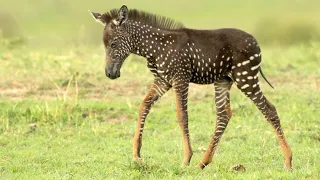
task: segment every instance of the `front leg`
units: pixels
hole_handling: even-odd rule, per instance
[[[159,78],[156,78],[153,84],[149,90],[143,101],[141,102],[139,110],[139,115],[135,133],[133,143],[133,159],[139,162],[141,161],[140,151],[142,144],[142,137],[145,120],[150,110],[152,105],[164,94],[171,88],[171,86]]]
[[[176,95],[176,99],[177,113],[178,121],[182,131],[184,147],[184,156],[183,165],[189,165],[192,155],[193,154],[190,142],[188,126],[188,104],[187,106],[188,100],[188,94],[189,82],[181,81],[179,81],[174,83],[173,87]]]

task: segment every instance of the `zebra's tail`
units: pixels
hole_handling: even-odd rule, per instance
[[[274,89],[274,88],[271,84],[267,79],[263,73],[262,70],[262,68],[260,66],[259,71],[261,74],[261,75],[268,84]]]

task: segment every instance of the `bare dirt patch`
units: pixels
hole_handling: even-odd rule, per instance
[[[5,89],[0,89],[0,96],[6,96],[12,98],[17,98],[25,96],[29,90],[25,88],[7,88]]]
[[[114,117],[106,116],[105,121],[106,122],[114,124],[119,124],[124,122],[130,119],[129,118],[127,115],[121,115],[118,117]]]

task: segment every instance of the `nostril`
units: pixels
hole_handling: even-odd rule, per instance
[[[120,71],[118,71],[120,70],[116,71],[116,76],[119,77],[120,77]]]
[[[108,77],[111,77],[111,75],[112,74],[108,73]]]

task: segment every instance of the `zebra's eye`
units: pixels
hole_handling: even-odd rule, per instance
[[[116,47],[118,43],[116,41],[112,41],[114,42],[111,42],[111,48],[116,48]]]

